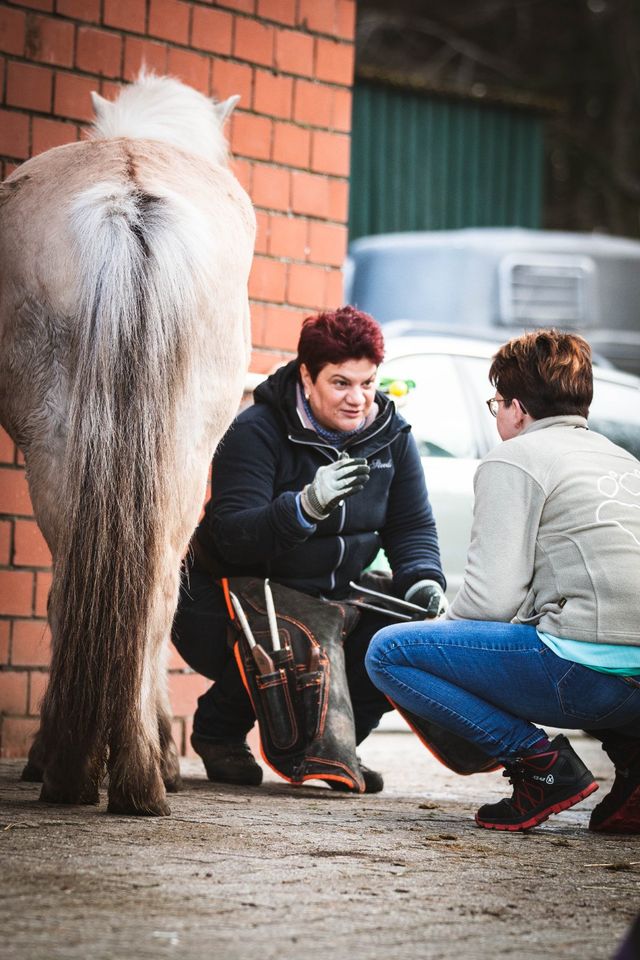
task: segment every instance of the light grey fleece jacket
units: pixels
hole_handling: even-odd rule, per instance
[[[588,430],[586,420],[576,415],[538,419],[518,436],[501,443],[484,458],[476,471],[474,517],[464,583],[446,614],[448,619],[535,623],[542,630],[556,637],[595,642],[640,645],[640,461],[599,434]]]

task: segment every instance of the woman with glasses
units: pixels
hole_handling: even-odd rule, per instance
[[[378,687],[402,707],[475,745],[504,768],[514,788],[512,797],[480,807],[475,818],[480,827],[507,830],[526,830],[582,800],[599,787],[563,734],[550,741],[539,723],[562,728],[585,728],[600,740],[617,770],[612,791],[590,814],[592,831],[640,833],[640,463],[629,453],[588,428],[587,419],[593,391],[590,347],[580,336],[539,330],[509,341],[494,356],[489,376],[496,393],[488,402],[502,442],[485,457],[476,472],[474,517],[464,582],[449,610],[438,621],[386,627],[374,637],[367,656],[367,669]]]

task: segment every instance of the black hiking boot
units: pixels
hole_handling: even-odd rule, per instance
[[[194,750],[202,758],[209,781],[234,784],[257,786],[261,784],[263,776],[263,770],[256,761],[249,747],[245,741],[237,741],[217,742],[209,741],[192,734],[191,743]]]
[[[365,786],[364,793],[377,793],[382,791],[384,787],[384,781],[382,775],[359,762],[361,772]],[[346,784],[340,781],[329,780],[328,783],[331,789],[337,792],[354,792]]]
[[[630,738],[608,733],[603,736],[603,748],[615,765],[615,779],[611,790],[593,810],[590,818],[589,829],[596,832],[627,834],[640,834],[640,739]]]
[[[490,829],[514,831],[524,830],[534,827],[547,819],[551,814],[558,813],[576,804],[599,788],[592,774],[574,751],[566,737],[560,734],[550,743],[550,749],[521,758],[505,765],[503,776],[507,776],[514,789],[512,797],[493,804],[486,804],[478,810],[475,819],[478,826]]]

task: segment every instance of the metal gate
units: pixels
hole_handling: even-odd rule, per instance
[[[357,81],[354,88],[350,190],[350,239],[370,234],[401,231],[447,229],[476,226],[506,226],[539,227],[541,216],[543,153],[542,118],[531,111],[420,94],[383,85]]]

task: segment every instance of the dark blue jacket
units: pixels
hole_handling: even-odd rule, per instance
[[[419,579],[433,579],[445,587],[434,520],[427,493],[422,466],[408,423],[398,415],[392,402],[379,393],[375,396],[380,412],[373,423],[344,447],[353,457],[366,457],[372,472],[362,491],[344,501],[329,517],[311,528],[302,525],[296,508],[295,495],[313,479],[319,466],[337,459],[341,452],[301,424],[296,408],[297,365],[293,360],[262,383],[254,393],[255,404],[237,417],[219,446],[213,459],[212,493],[196,535],[218,576],[270,576],[273,580],[309,594],[342,598],[383,546],[394,574],[394,589],[400,597]]]

